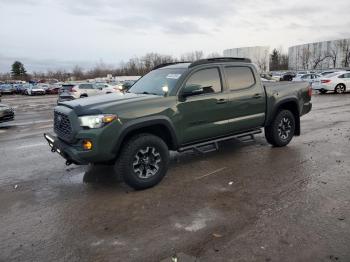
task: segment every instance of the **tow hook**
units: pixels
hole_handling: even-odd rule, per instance
[[[68,160],[67,160],[65,164],[67,165],[65,166],[68,166],[72,164],[72,162]]]
[[[51,151],[53,153],[57,152],[56,151],[52,146]]]

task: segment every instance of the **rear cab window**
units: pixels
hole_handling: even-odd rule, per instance
[[[64,84],[63,86],[62,84],[61,90],[64,91],[69,91],[76,85],[72,84]]]
[[[79,87],[79,89],[93,89],[93,85],[91,84],[80,84]]]

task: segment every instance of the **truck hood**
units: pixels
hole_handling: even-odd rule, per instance
[[[109,93],[111,94],[100,95],[63,102],[58,103],[59,106],[64,106],[73,109],[77,115],[81,115],[96,114],[105,113],[105,108],[113,108],[124,104],[135,103],[146,100],[159,98],[159,96],[153,95],[140,94],[128,93]]]

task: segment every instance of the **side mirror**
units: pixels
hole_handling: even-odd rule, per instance
[[[194,90],[183,90],[179,95],[179,100],[183,102],[185,101],[187,97],[203,94],[203,89],[196,89]]]

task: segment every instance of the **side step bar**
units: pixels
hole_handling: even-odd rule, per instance
[[[218,150],[219,147],[218,142],[234,139],[239,139],[246,138],[241,141],[244,142],[249,142],[254,141],[254,135],[257,134],[262,133],[262,129],[255,129],[243,133],[227,136],[208,141],[190,145],[182,147],[178,149],[178,152],[182,152],[192,150],[196,151],[203,154],[206,153],[212,152]]]

